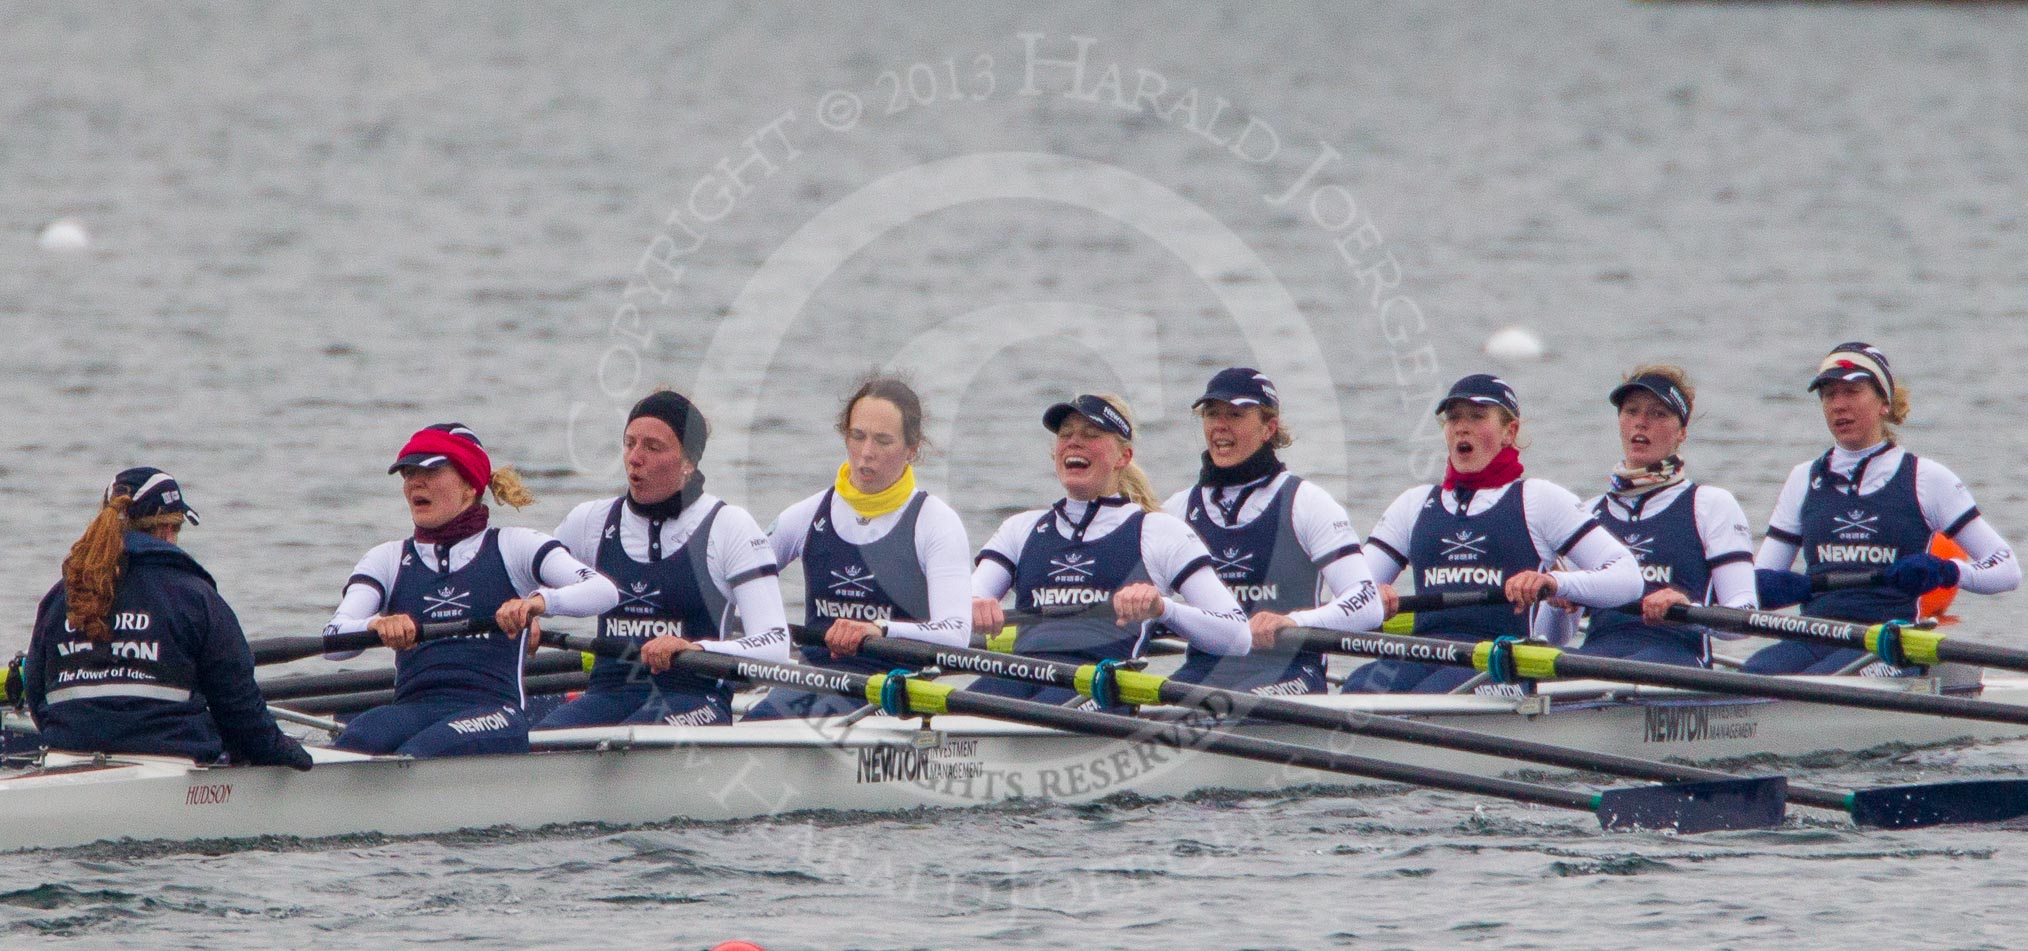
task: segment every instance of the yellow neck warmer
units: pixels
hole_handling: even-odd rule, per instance
[[[905,467],[901,476],[889,487],[876,493],[865,493],[858,490],[850,481],[850,462],[841,465],[838,471],[834,488],[836,495],[844,500],[861,518],[872,518],[899,510],[909,501],[916,489],[915,479],[912,466]]]

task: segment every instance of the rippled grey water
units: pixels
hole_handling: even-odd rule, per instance
[[[1529,415],[1529,469],[1581,489],[1598,484],[1615,451],[1605,389],[1636,360],[1680,360],[1702,384],[1691,463],[1763,518],[1786,471],[1825,442],[1801,380],[1827,345],[1855,337],[1881,343],[1916,393],[1905,442],[1952,464],[2002,531],[2023,539],[2028,500],[2004,472],[2024,446],[2010,409],[2028,396],[2022,227],[2027,13],[2011,5],[1572,5],[833,7],[476,5],[6,6],[0,38],[0,487],[11,542],[0,551],[0,649],[22,646],[34,607],[112,470],[144,462],[178,473],[207,519],[186,537],[258,636],[314,630],[360,551],[401,531],[387,455],[418,424],[457,417],[530,474],[542,503],[506,518],[547,529],[575,502],[608,488],[618,413],[649,383],[692,387],[720,427],[705,471],[762,518],[826,482],[838,458],[826,420],[854,374],[883,365],[911,370],[932,395],[940,450],[924,469],[981,539],[1004,514],[1051,497],[1037,412],[1051,397],[1101,386],[1126,392],[1144,416],[1143,460],[1164,488],[1183,484],[1195,465],[1188,402],[1211,368],[1251,360],[1293,392],[1300,467],[1340,493],[1362,526],[1430,460],[1429,390],[1462,373],[1494,366],[1517,384]],[[697,946],[740,935],[770,946],[1529,946],[1917,944],[2006,947],[2028,845],[2010,828],[1878,834],[1805,821],[1773,834],[1599,837],[1577,820],[1451,796],[1386,791],[745,824],[264,846],[214,854],[114,848],[0,862],[0,919],[16,941],[240,947],[394,944]],[[2003,747],[1814,766],[1822,782],[2013,769],[2019,750]],[[2018,596],[1963,607],[1966,636],[2008,638],[2024,616]],[[1543,335],[1545,360],[1496,365],[1477,347],[1508,323]],[[36,230],[63,215],[85,223],[94,245],[80,254],[38,251]]]

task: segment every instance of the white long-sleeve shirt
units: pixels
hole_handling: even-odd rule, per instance
[[[913,547],[926,582],[930,620],[923,622],[889,620],[888,635],[954,647],[969,647],[971,578],[969,537],[959,516],[946,502],[919,490],[924,497],[915,525]],[[871,518],[863,518],[835,493],[819,492],[787,507],[767,530],[775,562],[785,567],[801,557],[813,522],[826,494],[834,496],[827,514],[831,529],[846,543],[866,546],[882,539],[895,530],[908,506]]]

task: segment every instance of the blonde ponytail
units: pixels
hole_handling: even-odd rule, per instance
[[[1150,479],[1144,470],[1135,463],[1130,462],[1115,473],[1113,494],[1120,494],[1149,512],[1158,511],[1161,506]],[[1138,425],[1129,406],[1123,398],[1113,393],[1096,394],[1098,398],[1110,405],[1126,419],[1130,428],[1137,431]],[[1132,447],[1132,441],[1113,436],[1124,447]]]
[[[527,489],[517,471],[510,467],[503,466],[494,469],[489,484],[489,488],[496,502],[519,509],[535,503],[535,499],[531,492]]]
[[[1116,473],[1115,479],[1117,494],[1122,494],[1146,511],[1153,512],[1160,509],[1160,505],[1149,477],[1137,464],[1131,462]]]

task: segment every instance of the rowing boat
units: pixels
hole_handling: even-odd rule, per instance
[[[1163,798],[1212,789],[1264,792],[1308,785],[1344,786],[1346,777],[964,716],[936,716],[929,724],[877,715],[855,720],[757,722],[728,727],[635,726],[535,732],[533,754],[420,760],[315,749],[316,769],[305,774],[278,767],[204,767],[170,758],[47,753],[39,763],[0,777],[0,850],[70,846],[105,840],[159,840],[441,833],[465,829],[586,822],[629,824],[680,819],[715,821],[816,810],[887,811],[979,805],[1027,797],[1078,803],[1125,792]],[[1764,754],[1787,755],[2028,736],[2028,727],[1593,682],[1542,683],[1536,696],[1416,695],[1319,696],[1295,699],[1342,710],[1406,717],[1558,745],[1647,757],[1710,761]],[[1235,732],[1358,752],[1362,755],[1484,775],[1499,775],[1519,768],[1510,760],[1282,725],[1248,723]],[[2028,678],[1995,675],[1983,685],[1984,700],[2028,704]],[[1887,690],[1936,690],[1934,680],[1843,678],[1835,681]]]

